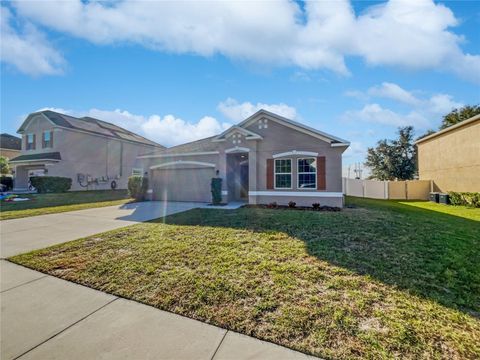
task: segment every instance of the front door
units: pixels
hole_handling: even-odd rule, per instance
[[[248,161],[246,164],[242,164],[240,167],[240,197],[243,199],[248,199],[249,178],[249,172]]]

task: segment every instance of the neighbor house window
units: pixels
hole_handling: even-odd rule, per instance
[[[143,169],[141,168],[133,168],[132,171],[132,176],[143,176]]]
[[[292,189],[292,163],[291,159],[275,159],[275,189]]]
[[[297,168],[298,178],[297,187],[300,189],[316,189],[316,170],[317,172],[316,159],[314,158],[301,158],[297,160],[298,167]]]
[[[33,134],[27,134],[26,137],[26,150],[31,150],[35,149],[35,135]]]
[[[51,148],[53,143],[52,142],[52,132],[50,131],[45,131],[43,134],[43,148]]]

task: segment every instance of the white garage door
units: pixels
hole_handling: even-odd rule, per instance
[[[178,168],[173,169],[158,169],[154,170],[152,175],[153,181],[152,187],[154,192],[154,196],[155,200],[185,201],[211,202],[210,182],[216,171],[212,168],[188,168],[184,169]]]

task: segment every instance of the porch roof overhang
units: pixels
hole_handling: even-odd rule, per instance
[[[9,162],[14,164],[33,163],[37,164],[41,163],[50,162],[57,162],[61,161],[61,156],[59,152],[52,152],[50,153],[43,153],[23,155],[16,157],[9,161]]]

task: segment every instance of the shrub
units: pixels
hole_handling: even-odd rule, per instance
[[[288,207],[291,208],[295,208],[296,206],[296,202],[292,201],[291,200],[288,204]]]
[[[449,196],[450,202],[453,205],[458,205],[472,207],[480,208],[480,193],[478,192],[448,192]]]
[[[314,203],[313,202],[312,207],[314,210],[319,210],[320,208],[320,203]]]
[[[278,207],[278,204],[276,202],[272,202],[268,204],[267,207],[267,208],[272,209],[274,209]]]
[[[146,192],[148,188],[148,179],[147,177],[139,176],[130,176],[128,179],[128,187],[129,195],[134,198],[138,201],[140,201],[144,200]]]
[[[13,178],[10,176],[1,176],[0,179],[0,183],[5,186],[5,190],[11,190],[13,187]]]
[[[222,201],[221,189],[222,187],[222,178],[212,178],[211,181],[211,185],[212,203],[213,205],[217,205],[221,203]]]
[[[68,191],[71,187],[72,183],[72,178],[49,176],[34,176],[30,178],[31,185],[36,188],[38,193],[55,193],[64,192]]]

